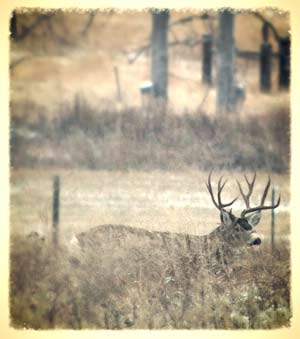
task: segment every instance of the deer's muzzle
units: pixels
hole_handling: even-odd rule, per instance
[[[249,245],[253,246],[254,245],[260,245],[261,243],[262,242],[260,237],[257,232],[253,231],[255,232],[251,232],[250,234]]]

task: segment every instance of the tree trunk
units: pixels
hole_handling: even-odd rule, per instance
[[[219,15],[219,29],[217,47],[218,51],[217,56],[217,111],[220,115],[234,110],[234,56],[235,52],[234,41],[234,14],[228,10],[223,10]]]
[[[168,96],[168,27],[169,13],[167,9],[162,11],[156,11],[152,12],[152,30],[151,51],[152,55],[151,72],[152,81],[154,88],[154,96],[160,98],[167,100]]]
[[[279,42],[279,87],[280,89],[289,88],[290,80],[290,38],[289,36],[287,37],[281,38]]]
[[[14,12],[13,10],[12,15],[10,19],[10,28],[11,38],[14,40],[18,39],[17,38],[17,18],[15,10]]]
[[[212,36],[209,34],[203,34],[202,37],[202,82],[211,85],[212,83],[212,41],[213,43]]]

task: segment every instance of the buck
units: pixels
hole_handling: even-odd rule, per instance
[[[222,176],[218,182],[218,202],[216,202],[211,185],[211,172],[208,177],[207,188],[214,204],[220,212],[221,225],[211,234],[215,233],[219,234],[219,238],[226,242],[229,242],[237,240],[244,241],[249,245],[261,245],[261,239],[255,229],[261,219],[261,210],[276,209],[280,204],[280,194],[276,204],[268,206],[264,205],[271,183],[270,177],[268,180],[263,193],[260,205],[254,207],[250,207],[250,198],[252,194],[256,178],[256,172],[250,181],[245,174],[244,177],[248,186],[248,192],[245,194],[240,183],[237,179],[238,187],[246,206],[246,207],[241,213],[240,217],[236,217],[232,212],[232,210],[226,210],[225,208],[230,206],[238,199],[236,198],[228,203],[222,203],[221,198],[221,193],[227,181],[222,182]]]
[[[221,222],[211,233],[201,236],[177,233],[151,231],[122,225],[102,225],[76,235],[77,242],[83,252],[93,254],[97,261],[106,258],[112,261],[117,259],[126,266],[133,262],[146,262],[148,266],[155,265],[158,261],[162,266],[173,267],[183,262],[197,270],[206,267],[224,267],[237,258],[241,250],[260,245],[261,238],[256,231],[256,227],[261,219],[261,211],[276,208],[280,205],[280,195],[275,205],[264,205],[271,183],[270,177],[264,189],[260,204],[254,207],[250,207],[250,198],[252,194],[256,178],[256,173],[250,181],[245,174],[248,191],[244,193],[241,183],[237,181],[238,188],[246,206],[239,216],[235,216],[230,208],[238,198],[226,203],[222,202],[221,196],[226,183],[221,177],[218,181],[216,197],[213,192],[210,172],[206,185],[213,204],[220,213]]]

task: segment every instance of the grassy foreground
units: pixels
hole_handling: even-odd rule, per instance
[[[100,257],[93,250],[88,250],[75,257],[65,246],[56,251],[47,241],[35,235],[25,238],[18,235],[12,239],[11,250],[11,289],[10,294],[11,322],[14,327],[42,329],[53,328],[98,328],[107,329],[140,328],[148,329],[161,328],[223,328],[227,329],[242,328],[276,328],[289,325],[289,320],[291,316],[289,286],[290,269],[288,245],[284,242],[277,246],[275,252],[271,253],[268,246],[264,245],[257,251],[247,251],[221,276],[207,268],[195,269],[184,251],[165,257],[165,252],[159,247],[146,251],[141,246],[139,251],[132,251],[117,247],[113,248],[107,243],[103,248],[111,251],[103,251]],[[129,238],[126,245],[130,248],[133,240]]]

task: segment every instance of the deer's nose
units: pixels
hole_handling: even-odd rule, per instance
[[[251,246],[254,245],[260,245],[262,241],[261,240],[260,236],[254,231],[252,232],[251,232],[250,236],[249,243]]]
[[[261,243],[261,239],[258,237],[255,239],[254,240],[251,244],[252,245],[260,245]]]

